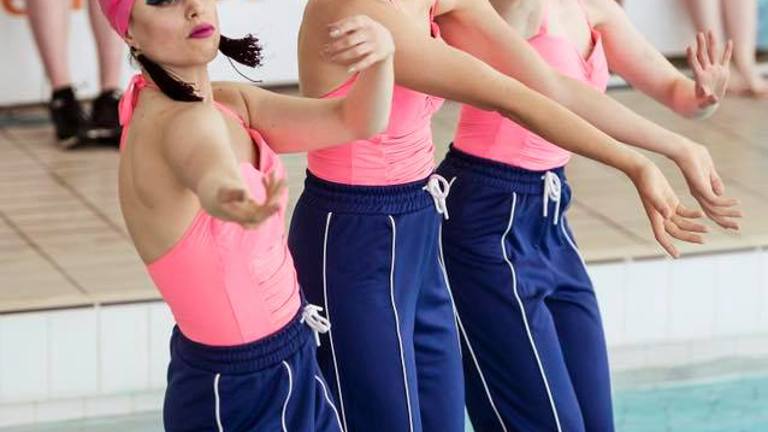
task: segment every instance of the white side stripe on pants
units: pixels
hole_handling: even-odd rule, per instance
[[[394,218],[390,215],[389,217],[392,229],[392,252],[390,276],[390,295],[396,326],[399,345],[402,368],[407,407],[409,422],[409,428],[410,432],[414,432],[413,419],[411,405],[410,394],[408,386],[408,381],[402,337],[400,329],[400,323],[394,295],[394,279],[396,252],[396,224]]]
[[[567,241],[574,251],[578,256],[581,262],[584,267],[585,271],[587,267],[584,259],[581,254],[581,253],[575,243],[571,238],[567,231],[565,226],[568,221],[563,216],[563,222],[561,225],[561,230],[565,237]]]
[[[456,327],[457,341],[460,353],[462,352],[460,331],[458,327],[458,313],[450,286],[450,282],[448,277],[446,265],[444,257],[443,246],[443,227],[441,222],[438,234],[438,246],[439,248],[438,263],[440,267],[450,299],[454,317],[454,323]]]
[[[339,415],[339,414],[334,404],[330,398],[328,392],[327,388],[322,378],[316,375],[315,376],[316,381],[319,382],[323,390],[324,397],[326,401],[331,408],[334,413],[340,430],[344,430],[343,429]]]
[[[282,426],[283,432],[287,432],[288,431],[286,423],[286,415],[289,402],[291,398],[292,390],[293,386],[292,373],[290,366],[285,360],[282,363],[285,368],[286,368],[288,376],[289,384],[288,392],[286,398],[284,402],[282,413]]]
[[[217,424],[218,432],[223,432],[224,430],[222,423],[221,416],[220,402],[219,385],[221,374],[216,374],[214,380],[214,385],[215,407],[215,415]]]
[[[454,312],[461,336],[463,336],[468,348],[469,352],[482,383],[486,395],[489,403],[497,418],[503,431],[508,432],[508,430],[505,425],[503,419],[498,410],[491,394],[490,389],[481,368],[477,357],[461,320],[458,310],[454,303]],[[442,226],[439,234],[439,244],[440,262],[441,266],[449,293],[451,292],[450,283],[448,278],[446,265],[443,254],[442,235]],[[453,303],[453,298],[451,294],[451,300]]]
[[[327,215],[324,237],[323,252],[323,292],[324,304],[327,318],[330,323],[331,319],[330,310],[328,305],[327,286],[327,250],[330,225],[333,213],[329,212]],[[336,382],[338,391],[338,399],[341,412],[341,417],[343,424],[343,430],[346,431],[347,427],[342,390],[340,382],[340,376],[333,339],[333,333],[332,328],[329,328],[328,332]]]
[[[513,202],[511,207],[510,216],[507,228],[501,239],[501,245],[504,258],[510,269],[513,281],[513,290],[518,304],[520,308],[521,314],[530,345],[533,351],[550,403],[558,432],[562,432],[562,430],[554,399],[550,388],[546,374],[542,363],[529,325],[527,316],[523,302],[518,292],[516,272],[512,263],[509,258],[506,247],[506,239],[513,226],[517,200],[517,194],[513,193]]]

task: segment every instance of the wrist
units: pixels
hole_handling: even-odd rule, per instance
[[[629,156],[626,161],[620,169],[628,178],[634,182],[641,177],[643,172],[647,170],[648,166],[652,164],[652,161],[642,154],[630,149]]]
[[[669,153],[665,155],[668,159],[677,165],[680,165],[683,161],[687,159],[694,149],[697,144],[691,141],[684,137],[677,135],[675,138],[674,143]]]

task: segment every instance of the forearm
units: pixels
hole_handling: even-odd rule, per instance
[[[563,84],[568,90],[560,93],[564,96],[560,101],[564,105],[599,129],[617,140],[629,145],[657,153],[672,158],[679,150],[679,146],[683,139],[680,135],[676,134],[637,114],[622,104],[605,94],[597,92],[581,83],[568,79],[564,79]]]
[[[394,77],[392,56],[390,56],[360,73],[353,87],[341,103],[340,110],[341,122],[358,136],[363,137],[369,137],[385,130],[388,124],[391,107]]]
[[[581,118],[562,106],[539,94],[525,88],[517,91],[514,97],[504,97],[503,99],[509,101],[508,108],[498,111],[503,115],[517,122],[551,142],[555,143],[562,148],[620,170],[631,177],[649,160],[636,151],[622,144],[604,132],[597,129]]]
[[[210,171],[202,174],[193,190],[198,197],[202,207],[210,214],[215,215],[220,213],[220,204],[217,198],[219,191],[225,189],[240,189],[245,190],[245,186],[242,180],[237,173],[229,170],[211,169]]]

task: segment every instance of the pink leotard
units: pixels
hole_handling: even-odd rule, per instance
[[[308,154],[308,166],[310,172],[322,179],[338,183],[353,185],[391,185],[402,184],[420,180],[429,176],[434,170],[434,147],[431,128],[432,115],[443,105],[444,99],[422,93],[397,85],[394,88],[389,124],[386,131],[369,139],[351,142],[335,147],[313,151]],[[356,75],[323,97],[328,98],[341,97],[347,94],[355,81]],[[439,39],[439,29],[434,21],[434,17],[437,7],[436,1],[430,11],[430,21],[432,36]]]
[[[570,159],[571,153],[547,141],[541,137],[495,112],[484,111],[464,104],[455,137],[454,146],[465,153],[533,171],[542,171],[566,165]],[[540,30],[528,41],[552,67],[565,75],[589,84],[603,93],[606,89],[610,75],[600,33],[595,30],[587,19],[592,34],[593,48],[589,56],[585,60],[571,41],[563,37],[550,34],[548,26],[549,16],[546,12]]]
[[[288,193],[281,198],[279,211],[255,229],[247,230],[237,224],[214,218],[201,209],[180,239],[160,257],[147,265],[149,274],[170,308],[181,331],[185,336],[197,342],[217,346],[233,346],[254,341],[274,333],[286,325],[297,313],[301,305],[300,293],[292,257],[287,247],[284,220]],[[245,162],[240,164],[241,173],[253,198],[259,203],[266,198],[262,180],[264,176],[274,172],[278,178],[284,178],[285,172],[282,163],[257,131],[247,127],[239,116],[224,106],[216,104],[221,111],[236,118],[247,130],[258,150],[259,158],[258,166]],[[132,81],[121,102],[120,109],[121,122],[124,126],[121,148],[125,143],[128,127],[139,93],[148,83],[138,74]]]

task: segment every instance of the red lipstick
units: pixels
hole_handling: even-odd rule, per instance
[[[210,24],[205,23],[197,26],[191,31],[188,37],[196,39],[202,39],[207,38],[211,36],[215,33],[215,27]]]

